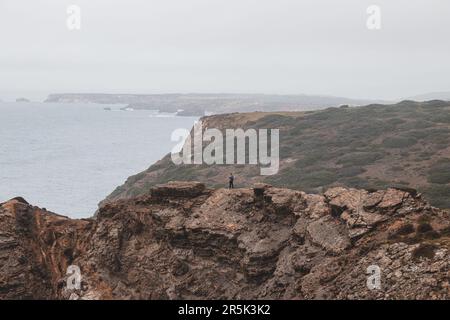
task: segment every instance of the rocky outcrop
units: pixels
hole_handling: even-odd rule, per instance
[[[174,183],[154,187],[147,195],[106,204],[100,208],[95,219],[73,220],[34,207],[17,198],[0,205],[0,299],[38,298],[49,299],[313,299],[450,299],[450,213],[430,207],[419,195],[409,190],[390,189],[373,192],[342,188],[329,189],[324,195],[309,195],[299,191],[277,188],[262,184],[246,189],[206,189],[203,184],[192,182]],[[69,266],[77,266],[81,272],[80,287],[67,287]],[[367,286],[374,265],[380,273],[380,287]]]
[[[72,220],[66,217],[54,214],[30,205],[22,198],[18,197],[2,204],[0,208],[0,299],[48,299],[59,298],[58,291],[59,280],[65,273],[68,266],[73,263],[75,257],[83,254],[83,242],[87,239],[91,224],[90,220]]]

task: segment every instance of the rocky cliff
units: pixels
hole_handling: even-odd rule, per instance
[[[197,182],[175,182],[152,188],[146,195],[105,204],[94,219],[74,220],[31,206],[23,198],[16,198],[0,205],[0,299],[42,298],[47,299],[261,299],[450,299],[450,217],[448,212],[431,207],[413,190],[390,189],[371,192],[356,189],[332,188],[323,195],[313,195],[298,191],[262,185],[244,189],[209,189]],[[69,265],[77,265],[81,270],[81,287],[68,290],[66,272]],[[380,288],[367,288],[368,266],[378,266],[380,273]]]

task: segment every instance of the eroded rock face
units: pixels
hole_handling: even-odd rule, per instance
[[[311,238],[312,243],[319,244],[325,251],[332,253],[337,254],[341,253],[350,246],[350,239],[346,228],[339,220],[334,218],[330,216],[326,216],[310,223],[307,228],[308,233]]]
[[[23,198],[16,198],[0,205],[0,299],[54,299],[59,298],[58,291],[58,283],[60,279],[66,272],[67,267],[80,255],[84,253],[82,248],[91,226],[91,222],[87,220],[72,220],[29,205]]]
[[[22,199],[15,199],[0,205],[0,299],[38,298],[51,299],[204,299],[396,299],[400,298],[449,299],[450,218],[447,212],[430,207],[416,194],[405,190],[391,189],[373,192],[341,188],[330,189],[323,195],[308,195],[302,192],[259,185],[252,189],[206,189],[201,183],[176,182],[155,187],[148,195],[107,204],[100,208],[95,219],[73,220],[31,206]],[[367,268],[372,265],[380,266],[382,288],[373,290],[367,288]],[[69,264],[80,267],[82,280],[79,288],[68,288],[66,271]]]

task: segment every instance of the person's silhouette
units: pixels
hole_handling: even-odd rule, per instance
[[[234,187],[234,177],[232,172],[229,177],[229,189],[235,188]]]

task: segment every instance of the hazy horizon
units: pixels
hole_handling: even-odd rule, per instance
[[[329,95],[317,93],[308,94],[302,93],[283,93],[251,92],[181,92],[177,91],[169,92],[154,92],[150,93],[146,92],[126,92],[122,91],[114,92],[82,92],[72,91],[70,92],[51,92],[47,93],[39,92],[30,92],[23,94],[23,92],[5,94],[4,96],[0,96],[0,102],[15,102],[16,99],[20,98],[24,98],[34,102],[44,102],[51,94],[99,94],[148,95],[181,94],[179,95],[188,94],[215,94],[219,95],[224,94],[262,95],[299,96],[310,96],[336,98],[345,98],[359,100],[365,101],[363,100],[385,103],[395,103],[404,100],[416,100],[420,101],[437,100],[450,100],[450,91],[428,92],[409,96],[386,99],[369,98],[338,95]]]
[[[58,1],[45,0],[33,2],[21,0],[0,0],[0,34],[1,38],[0,63],[0,99],[9,101],[22,97],[42,101],[49,93],[136,93],[143,94],[166,93],[240,93],[295,94],[337,96],[358,99],[398,100],[431,92],[450,91],[448,84],[450,45],[448,41],[450,2],[443,0],[379,0],[375,2],[364,0],[312,0],[299,2],[294,0],[269,1],[243,0],[140,1],[136,0]],[[66,27],[67,7],[74,4],[81,8],[81,30],[71,30]],[[381,8],[381,30],[369,30],[366,25],[368,15],[366,10],[373,3]]]

